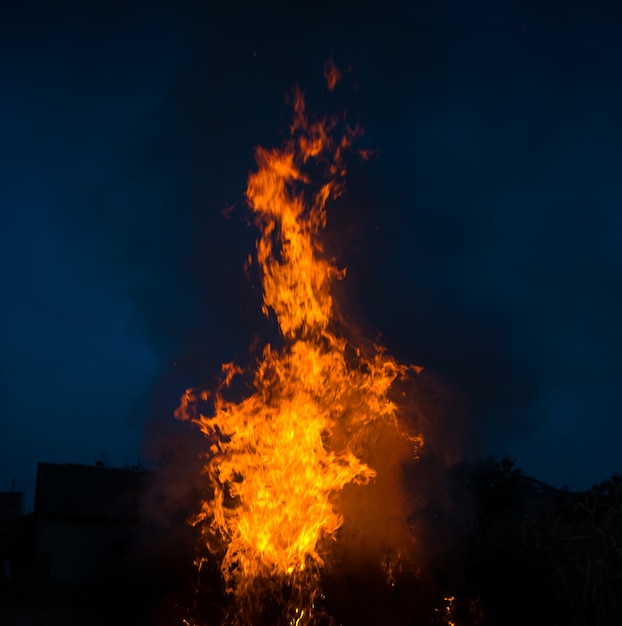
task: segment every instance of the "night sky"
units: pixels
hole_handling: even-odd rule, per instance
[[[287,132],[290,112],[286,99],[296,83],[306,92],[309,110],[320,115],[343,112],[366,129],[358,147],[375,151],[371,161],[351,160],[346,194],[330,207],[326,246],[348,272],[341,289],[353,319],[401,360],[425,366],[425,374],[454,399],[446,405],[464,419],[464,455],[509,454],[526,473],[556,486],[582,490],[622,469],[622,315],[622,8],[613,2],[431,0],[369,3],[321,0],[296,7],[284,2],[106,2],[12,3],[0,20],[0,295],[0,490],[26,490],[30,509],[37,462],[109,463],[118,467],[147,461],[162,440],[189,430],[186,424],[173,424],[172,413],[184,388],[207,382],[225,360],[245,363],[254,336],[269,337],[275,330],[261,317],[259,284],[245,277],[242,266],[258,235],[243,201],[255,145],[278,146]],[[321,72],[330,56],[345,75],[333,94],[326,91]]]

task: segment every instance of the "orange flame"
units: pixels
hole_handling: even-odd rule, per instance
[[[335,87],[341,78],[341,74],[331,57],[327,62],[324,69],[324,77],[326,81],[329,91],[333,91]]]
[[[345,168],[342,155],[356,132],[348,129],[338,142],[332,137],[336,120],[308,121],[303,96],[296,91],[290,138],[281,149],[256,148],[257,171],[249,176],[246,196],[260,230],[256,257],[262,276],[264,314],[275,316],[284,340],[281,348],[266,345],[253,377],[253,394],[238,403],[224,397],[232,379],[243,371],[234,364],[223,365],[222,385],[215,391],[187,390],[175,417],[195,422],[211,444],[204,468],[213,496],[203,502],[197,521],[210,522],[206,532],[226,545],[220,566],[229,591],[242,603],[247,603],[269,579],[310,589],[303,604],[289,607],[287,623],[312,623],[319,571],[326,559],[327,540],[336,538],[344,516],[339,510],[339,495],[346,484],[363,485],[374,479],[377,472],[364,461],[364,429],[380,423],[411,440],[414,454],[423,443],[422,437],[401,433],[396,404],[388,397],[393,382],[414,369],[396,362],[379,345],[367,350],[356,346],[334,330],[331,283],[345,275],[326,255],[319,236],[326,223],[326,202],[340,194]],[[328,180],[316,186],[302,169],[309,163],[325,164]],[[247,617],[237,617],[237,623],[250,623]]]

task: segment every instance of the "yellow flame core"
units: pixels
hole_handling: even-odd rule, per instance
[[[317,572],[324,562],[322,541],[333,537],[344,521],[337,505],[338,495],[346,484],[365,484],[375,477],[375,470],[363,461],[361,432],[370,424],[383,420],[387,427],[399,429],[396,407],[388,395],[392,382],[410,369],[389,357],[381,347],[375,347],[371,355],[337,334],[332,328],[333,306],[330,283],[344,274],[326,257],[318,236],[326,223],[325,202],[341,193],[340,179],[345,171],[341,157],[353,134],[350,130],[338,143],[329,136],[335,121],[310,122],[306,119],[302,95],[298,91],[294,104],[295,115],[290,138],[281,150],[256,149],[257,171],[248,177],[247,198],[261,232],[257,245],[257,259],[262,275],[264,312],[275,316],[284,339],[284,346],[278,350],[266,345],[254,375],[252,395],[238,403],[225,399],[223,392],[240,369],[232,364],[223,366],[223,385],[213,393],[188,389],[175,416],[195,422],[212,444],[205,468],[213,496],[203,502],[200,518],[210,522],[210,531],[224,541],[226,548],[221,567],[230,591],[238,595],[251,593],[255,579],[300,577],[302,572]],[[310,161],[325,165],[331,179],[314,190],[302,167]],[[213,404],[207,415],[200,408],[208,400]],[[414,449],[423,443],[421,437],[411,437]],[[298,609],[308,615],[312,606]]]

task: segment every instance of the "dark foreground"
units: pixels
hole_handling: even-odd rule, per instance
[[[389,583],[381,572],[354,570],[327,578],[321,583],[325,593],[324,608],[335,620],[318,620],[318,626],[523,626],[527,624],[553,626],[619,626],[622,622],[622,479],[616,475],[583,494],[557,490],[524,476],[508,460],[490,461],[457,475],[455,485],[468,484],[469,500],[446,511],[431,506],[413,521],[426,531],[418,535],[423,545],[435,546],[426,556],[425,571],[408,573]],[[60,587],[36,574],[35,568],[15,571],[11,581],[0,577],[0,626],[220,626],[231,607],[215,570],[200,577],[190,561],[185,568],[148,578],[90,588]],[[244,620],[250,626],[287,626],[290,622],[279,613],[278,602],[257,599],[258,613]],[[472,515],[456,525],[453,515],[466,507],[472,509]]]

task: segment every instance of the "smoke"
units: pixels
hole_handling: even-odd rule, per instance
[[[431,622],[444,596],[455,594],[463,585],[463,538],[468,528],[472,511],[469,493],[451,478],[451,470],[462,455],[463,437],[452,425],[462,421],[449,388],[434,373],[424,372],[397,384],[394,393],[400,400],[400,421],[405,432],[422,433],[426,441],[415,459],[412,444],[404,435],[381,423],[375,423],[362,435],[361,458],[377,473],[368,485],[348,485],[338,495],[336,506],[345,519],[334,540],[327,545],[327,564],[321,575],[327,610],[339,624],[384,623],[395,625]]]

